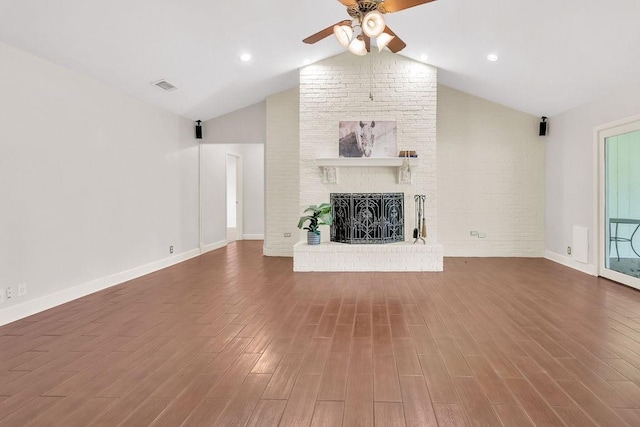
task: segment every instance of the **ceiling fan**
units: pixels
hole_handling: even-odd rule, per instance
[[[304,43],[313,44],[327,37],[333,33],[341,45],[356,55],[365,55],[371,49],[371,38],[375,39],[377,47],[381,52],[386,46],[392,53],[397,53],[406,47],[406,43],[399,38],[385,23],[383,14],[392,13],[431,2],[436,0],[337,0],[347,7],[347,12],[352,19],[341,21],[303,40]],[[360,34],[354,36],[354,29],[361,28]]]

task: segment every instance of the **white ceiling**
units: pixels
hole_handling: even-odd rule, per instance
[[[312,46],[303,44],[303,38],[348,17],[344,7],[336,0],[206,0],[69,0],[55,1],[29,0],[0,0],[0,41],[94,78],[134,96],[189,118],[206,120],[263,100],[267,96],[295,86],[298,81],[297,69],[306,57],[315,61],[344,52],[332,36]],[[427,53],[429,63],[439,68],[439,81],[453,87],[535,115],[553,115],[601,96],[638,79],[640,72],[640,0],[440,0],[386,16],[387,24],[409,45],[401,54],[416,59]],[[177,91],[165,93],[149,83],[165,78],[178,87]],[[238,56],[245,51],[251,52],[254,59],[249,63],[242,63]],[[501,57],[497,63],[488,62],[485,57],[493,51]]]

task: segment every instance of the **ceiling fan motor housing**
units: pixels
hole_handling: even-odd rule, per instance
[[[378,10],[379,2],[375,1],[365,0],[357,3],[347,8],[348,14],[352,17],[360,20],[369,12]]]

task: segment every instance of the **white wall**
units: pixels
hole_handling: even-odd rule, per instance
[[[297,223],[300,215],[299,208],[299,89],[295,88],[272,96],[267,99],[267,140],[265,148],[266,170],[266,206],[264,254],[268,256],[293,256],[293,246],[297,241]],[[289,233],[291,237],[284,237],[285,233]]]
[[[207,143],[234,144],[253,143],[260,143],[264,144],[266,140],[266,101],[261,102],[233,112],[207,121],[203,125],[203,141]]]
[[[544,138],[538,136],[538,118],[439,84],[438,89],[438,188],[440,196],[438,211],[440,238],[447,256],[520,256],[539,257],[544,255]],[[486,234],[485,239],[470,235],[471,230]]]
[[[545,168],[546,172],[546,209],[545,213],[546,233],[546,256],[557,261],[590,273],[595,274],[597,265],[596,254],[597,231],[594,228],[594,134],[595,127],[640,114],[640,84],[635,84],[549,119],[550,125],[546,146]],[[589,264],[585,265],[576,262],[566,254],[566,247],[572,244],[572,226],[586,227],[589,231]]]
[[[264,239],[264,144],[212,144],[204,143],[200,145],[201,155],[201,172],[202,246],[205,251],[216,249],[226,245],[226,157],[227,153],[239,154],[242,159],[243,187],[243,235],[237,239]]]
[[[0,183],[0,287],[28,284],[28,296],[14,298],[0,305],[0,324],[25,316],[31,313],[170,264],[195,254],[198,247],[198,150],[191,121],[129,97],[87,78],[0,43]],[[169,254],[169,245],[174,246],[174,255]]]

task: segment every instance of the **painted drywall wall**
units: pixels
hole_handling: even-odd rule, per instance
[[[268,256],[293,256],[293,246],[297,241],[297,224],[299,216],[299,94],[299,88],[295,88],[272,96],[267,99],[267,139],[265,147],[266,183],[266,202],[265,239],[263,253]]]
[[[438,211],[440,239],[444,246],[446,256],[509,256],[540,257],[544,255],[544,139],[538,136],[538,118],[442,85],[438,85],[438,123],[437,127],[438,161],[438,188],[440,196]],[[486,237],[471,236],[472,230]]]
[[[198,150],[191,121],[132,98],[90,79],[8,46],[0,44],[0,169],[0,288],[26,282],[28,294],[0,304],[0,324],[170,264],[193,254],[198,248]]]
[[[243,182],[243,235],[237,238],[256,240],[264,239],[264,144],[209,144],[205,143],[200,145],[201,155],[201,172],[202,246],[205,251],[216,249],[226,245],[226,159],[227,153],[232,153],[241,157]]]
[[[217,249],[226,245],[226,149],[224,144],[210,144],[202,143],[200,147],[200,170],[201,176],[200,180],[201,214],[201,248],[205,251]]]
[[[234,144],[251,143],[260,143],[264,144],[266,139],[266,101],[258,103],[219,117],[207,121],[203,123],[203,141],[207,143]]]
[[[594,166],[594,128],[609,123],[640,114],[640,84],[635,84],[553,117],[549,119],[549,134],[546,138],[545,165],[546,194],[545,215],[545,245],[546,257],[591,274],[596,274],[597,262],[597,231],[594,224],[595,183],[594,178],[597,171]],[[573,226],[585,227],[589,229],[589,263],[585,265],[574,261],[566,252],[566,248],[571,245]]]

